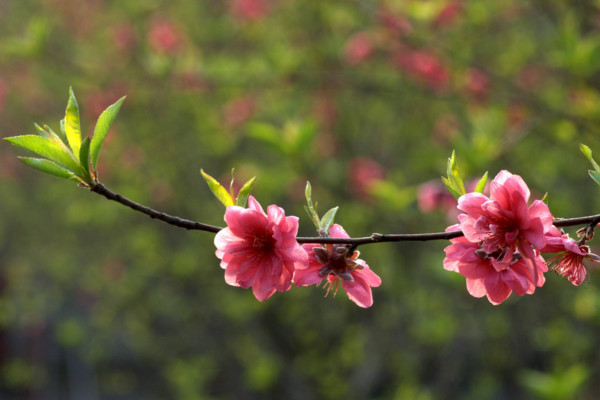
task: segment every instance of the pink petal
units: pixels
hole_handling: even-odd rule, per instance
[[[486,294],[488,299],[493,305],[497,305],[501,303],[506,300],[509,296],[511,292],[510,287],[503,282],[500,277],[500,273],[488,275],[484,280],[484,284],[486,289]]]
[[[490,201],[488,197],[480,193],[468,193],[458,198],[458,209],[462,211],[471,217],[476,219],[482,215],[482,206],[485,202]]]
[[[545,247],[546,243],[546,239],[544,233],[544,227],[541,220],[538,218],[531,220],[530,229],[522,231],[523,237],[532,245],[537,249],[541,249]]]
[[[338,224],[334,224],[330,226],[329,230],[329,234],[331,237],[338,238],[348,238],[350,237],[346,232],[342,226]]]
[[[252,288],[254,296],[261,302],[271,297],[276,291],[273,287],[273,289],[264,290],[257,284],[255,284]]]
[[[523,196],[520,192],[514,192],[512,195],[512,208],[516,220],[520,229],[525,230],[529,228],[531,221],[529,214],[529,209],[526,201]]]
[[[486,288],[484,284],[484,279],[466,279],[467,291],[468,289],[469,294],[473,296],[473,297],[480,298],[487,294]]]
[[[356,304],[361,307],[366,308],[370,307],[373,303],[372,291],[365,281],[359,278],[354,281],[355,282],[350,282],[343,280],[342,287],[346,292],[349,298]]]
[[[355,279],[360,279],[364,281],[368,286],[373,287],[379,287],[382,282],[381,278],[373,271],[367,266],[366,268],[354,270],[352,274]],[[356,261],[362,261],[361,259]]]
[[[514,200],[514,195],[518,193],[522,197],[527,204],[530,196],[530,192],[526,184],[522,178],[518,175],[512,175],[505,180],[504,186],[508,192],[512,194]]]
[[[510,268],[501,272],[502,279],[512,290],[516,294],[520,296],[524,295],[529,289],[531,282],[527,275],[519,274],[518,268]]]
[[[248,199],[248,209],[256,211],[265,216],[267,216],[266,215],[263,209],[259,203],[254,197],[250,195]]]
[[[539,200],[535,200],[529,208],[529,214],[532,219],[536,218],[540,219],[544,228],[544,232],[548,232],[553,226],[552,224],[554,219],[548,207],[544,202]]]
[[[285,214],[283,209],[275,205],[270,205],[267,209],[267,216],[270,223],[277,225],[281,224],[282,222],[285,218]]]
[[[301,269],[296,269],[294,273],[293,279],[293,283],[297,286],[304,286],[313,285],[321,282],[325,278],[319,274],[320,267],[315,268]]]

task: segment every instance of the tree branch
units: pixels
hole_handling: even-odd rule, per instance
[[[311,237],[297,237],[298,243],[342,244],[348,244],[356,246],[373,243],[384,242],[418,241],[447,240],[463,236],[462,231],[453,231],[451,232],[445,232],[414,234],[384,234],[374,233],[369,237],[349,238]],[[128,199],[121,195],[113,192],[106,187],[100,182],[89,187],[90,191],[94,192],[101,195],[110,200],[115,201],[137,211],[147,215],[151,218],[160,220],[174,226],[190,230],[198,230],[216,233],[223,229],[223,227],[216,226],[184,219],[166,214],[147,207]],[[583,225],[588,224],[594,226],[600,223],[600,214],[573,218],[556,219],[553,223],[556,227],[563,227]]]

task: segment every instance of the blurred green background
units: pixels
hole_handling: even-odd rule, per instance
[[[350,234],[439,232],[456,219],[453,207],[436,185],[454,148],[464,175],[474,178],[505,169],[522,176],[539,199],[547,191],[554,216],[573,217],[599,213],[598,189],[587,176],[588,163],[577,148],[581,142],[600,152],[600,1],[480,0],[333,1],[279,0],[0,0],[0,136],[34,133],[33,121],[59,128],[71,85],[79,99],[84,132],[90,134],[100,111],[123,95],[128,96],[100,154],[100,180],[113,190],[139,202],[174,215],[223,226],[223,208],[214,199],[199,174],[201,168],[226,183],[234,166],[239,182],[257,176],[253,194],[265,206],[276,203],[300,218],[300,236],[315,235],[302,207],[305,181],[310,180],[321,211],[340,205],[337,219]],[[600,391],[600,288],[592,270],[590,282],[577,288],[551,272],[533,296],[513,296],[499,307],[468,295],[463,276],[442,270],[445,242],[370,245],[361,248],[362,257],[384,279],[371,309],[358,309],[342,292],[324,299],[324,288],[294,288],[259,304],[250,292],[225,285],[210,233],[184,231],[150,219],[67,182],[43,175],[17,162],[19,151],[4,141],[0,149],[0,399],[540,399],[596,399]]]

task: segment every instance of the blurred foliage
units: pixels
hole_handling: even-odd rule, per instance
[[[559,0],[431,0],[389,1],[216,0],[167,2],[162,0],[0,0],[0,133],[3,137],[36,133],[32,121],[58,129],[69,85],[76,91],[86,137],[102,110],[126,94],[127,98],[106,139],[98,167],[99,181],[133,200],[179,216],[222,226],[223,207],[215,201],[199,173],[201,168],[226,183],[234,166],[238,183],[257,176],[252,194],[264,205],[276,203],[301,219],[301,236],[315,234],[303,208],[304,186],[309,179],[321,212],[339,205],[336,219],[350,234],[439,232],[456,220],[451,205],[436,190],[454,148],[464,177],[479,178],[488,170],[491,178],[502,168],[523,176],[537,198],[547,191],[554,216],[567,217],[599,213],[600,201],[595,183],[587,177],[588,162],[577,149],[581,142],[600,152],[600,3]],[[600,294],[593,271],[589,285],[577,289],[553,274],[533,296],[515,297],[498,308],[467,294],[463,277],[442,270],[444,242],[381,244],[361,247],[361,255],[384,280],[374,292],[375,306],[362,311],[341,294],[325,299],[322,288],[296,288],[259,304],[249,292],[225,285],[210,233],[183,231],[149,219],[66,182],[34,172],[16,161],[16,151],[5,143],[0,146],[0,388],[1,398],[204,399],[504,399],[509,398],[594,399],[600,391],[600,362],[595,353],[600,335]]]

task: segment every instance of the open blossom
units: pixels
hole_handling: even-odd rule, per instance
[[[573,285],[578,286],[584,281],[587,275],[587,269],[583,263],[583,259],[587,259],[596,262],[600,262],[600,258],[598,255],[591,253],[589,247],[579,243],[553,226],[546,236],[546,246],[540,251],[545,252],[557,253],[547,261],[551,267],[551,269],[570,281]]]
[[[302,246],[308,254],[308,266],[296,270],[293,281],[296,286],[304,286],[318,284],[326,278],[327,294],[335,286],[334,296],[339,287],[340,281],[349,298],[360,307],[370,307],[373,303],[371,288],[381,286],[381,278],[371,270],[364,260],[358,259],[359,254],[357,250],[348,256],[347,251],[350,245],[340,245],[326,244],[324,248],[321,244],[306,244]],[[330,236],[340,238],[350,238],[340,225],[334,223],[329,229]]]
[[[469,193],[460,197],[458,201],[458,209],[464,213],[459,216],[460,228],[468,241],[477,245],[480,251],[496,270],[501,270],[509,268],[513,265],[515,252],[527,265],[532,282],[538,286],[538,278],[541,264],[537,262],[538,257],[534,249],[541,250],[546,244],[545,234],[551,229],[553,218],[546,204],[541,201],[537,200],[528,206],[530,192],[527,186],[520,176],[512,174],[506,171],[501,171],[490,184],[490,197],[477,193]]]
[[[545,281],[543,273],[547,271],[547,265],[537,251],[533,260],[536,266],[535,277],[531,275],[530,268],[519,253],[512,253],[510,261],[503,264],[494,263],[492,258],[485,253],[478,243],[470,242],[465,236],[450,240],[452,244],[444,249],[446,256],[443,263],[445,270],[457,272],[466,277],[467,290],[474,297],[481,297],[486,296],[492,304],[497,305],[506,300],[513,292],[517,295],[532,294],[536,287],[541,287]],[[446,231],[454,231],[459,230],[459,225],[454,225],[446,229]]]
[[[218,232],[214,241],[217,248],[216,256],[221,259],[221,266],[225,271],[225,280],[229,285],[245,288],[252,287],[253,293],[258,300],[262,301],[270,297],[277,291],[286,291],[290,289],[294,271],[298,268],[307,268],[307,254],[297,242],[298,218],[294,216],[286,217],[283,209],[275,205],[270,205],[265,213],[261,206],[251,195],[248,200],[249,205],[247,209],[237,206],[228,207],[225,214],[225,219],[227,227]]]

